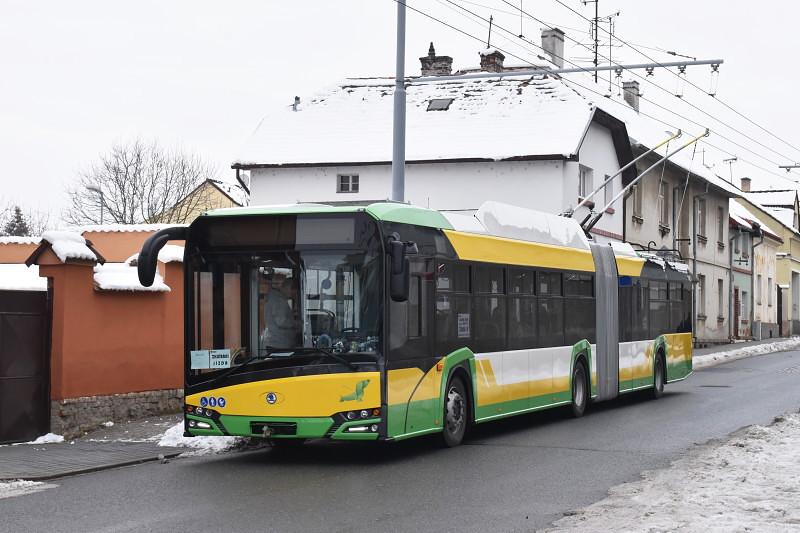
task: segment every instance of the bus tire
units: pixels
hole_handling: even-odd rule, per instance
[[[664,388],[666,380],[666,372],[663,353],[659,351],[656,356],[654,364],[653,379],[654,379],[652,393],[652,397],[655,399],[661,398],[664,393]]]
[[[578,360],[573,369],[572,378],[572,395],[571,408],[573,417],[578,418],[584,415],[588,401],[588,374],[584,360],[582,358]]]
[[[465,384],[460,376],[454,376],[450,378],[445,391],[443,417],[442,444],[447,447],[454,447],[460,445],[466,432],[469,419],[468,411],[469,399]]]

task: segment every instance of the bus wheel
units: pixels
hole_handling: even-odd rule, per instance
[[[468,422],[468,414],[467,409],[468,403],[468,399],[465,385],[460,377],[453,377],[449,382],[446,389],[443,418],[443,429],[442,436],[443,444],[448,447],[458,446],[462,441],[466,431]]]
[[[654,383],[652,391],[652,397],[655,399],[662,397],[664,392],[665,378],[665,372],[664,359],[663,355],[659,352],[656,357],[654,368]]]
[[[573,416],[577,418],[582,416],[585,412],[588,400],[588,383],[586,367],[584,362],[580,359],[573,369],[572,382],[572,398],[571,407]]]

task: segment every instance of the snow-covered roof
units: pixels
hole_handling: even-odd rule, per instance
[[[242,186],[238,184],[216,179],[210,179],[209,181],[223,193],[239,206],[247,206],[249,203],[249,195]]]
[[[158,252],[158,261],[163,263],[178,262],[183,262],[184,252],[185,248],[182,246],[167,244]],[[126,264],[135,266],[138,260],[139,252],[136,252],[125,261]]]
[[[23,291],[47,291],[47,279],[39,276],[38,265],[33,265],[29,267],[23,264],[0,264],[0,290]]]
[[[156,292],[170,292],[171,290],[165,283],[160,274],[156,272],[153,284],[149,287],[145,287],[139,283],[137,268],[125,263],[104,263],[106,264],[94,266],[94,282],[96,289],[104,291]]]
[[[39,244],[41,237],[28,237],[6,236],[0,236],[0,245],[11,244]]]
[[[444,76],[437,80],[410,85],[407,89],[406,156],[407,161],[430,161],[472,159],[496,160],[544,156],[569,157],[577,153],[594,111],[593,104],[557,79],[546,77],[514,76],[468,80],[449,80]],[[392,125],[394,81],[386,78],[370,78],[347,81],[300,104],[296,113],[289,105],[264,118],[236,160],[236,165],[243,166],[367,162],[384,163],[392,160]],[[427,111],[430,100],[453,98],[447,111]]]
[[[772,237],[778,240],[782,240],[778,233],[761,219],[754,215],[743,206],[736,200],[733,199],[729,201],[729,211],[730,217],[740,225],[748,229],[753,229],[753,223],[758,224],[763,231]]]
[[[783,190],[765,190],[751,191],[743,194],[747,199],[754,203],[769,207],[780,207],[793,208],[798,194],[796,190],[792,189],[787,189]]]
[[[795,213],[794,209],[774,207],[764,207],[763,210],[781,222],[786,227],[796,232],[798,231],[794,225],[794,221]]]
[[[183,225],[181,224],[115,224],[91,225],[82,226],[76,230],[81,233],[88,232],[102,233],[109,232],[155,232],[163,229]]]
[[[86,239],[77,232],[69,231],[50,230],[45,232],[42,236],[42,240],[50,244],[53,251],[63,263],[70,259],[75,260],[98,261],[98,256],[88,247]]]

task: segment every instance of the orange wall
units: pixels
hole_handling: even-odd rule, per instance
[[[58,400],[77,397],[176,388],[183,387],[183,305],[182,262],[159,265],[166,270],[165,282],[173,291],[165,293],[95,291],[93,285],[93,267],[89,265],[53,264],[44,255],[40,261],[40,275],[53,279],[53,310],[51,368],[51,399]],[[145,237],[150,234],[136,233]],[[127,252],[126,258],[134,252]]]
[[[135,253],[139,252],[145,240],[155,232],[149,231],[123,232],[107,232],[87,231],[82,234],[84,238],[92,242],[93,247],[101,253],[107,262],[123,262]]]
[[[37,248],[39,244],[0,243],[0,263],[23,264]]]

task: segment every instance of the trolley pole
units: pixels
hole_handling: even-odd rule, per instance
[[[406,6],[403,0],[397,1],[396,74],[394,97],[393,130],[392,182],[391,201],[404,202],[405,139],[406,125],[406,96],[404,71],[405,49]]]

